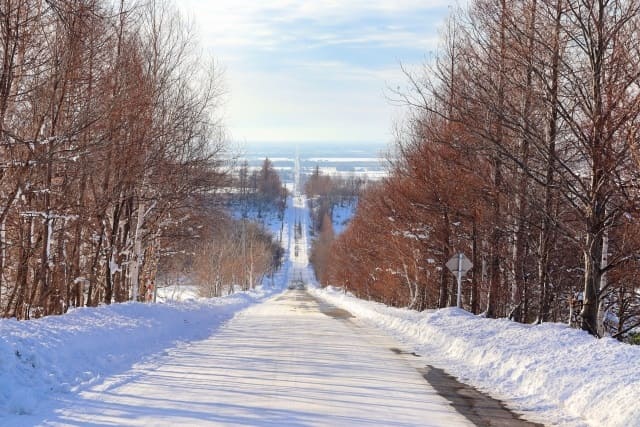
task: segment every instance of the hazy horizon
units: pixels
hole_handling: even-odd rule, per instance
[[[382,158],[389,147],[389,143],[371,142],[346,142],[324,141],[314,143],[268,142],[254,142],[233,143],[233,149],[239,153],[240,157],[250,158],[281,157],[293,158],[297,152],[301,158],[322,157],[359,157]]]

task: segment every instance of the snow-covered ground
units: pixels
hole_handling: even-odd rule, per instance
[[[381,328],[423,356],[431,364],[442,369],[506,402],[510,407],[524,414],[529,419],[551,425],[571,426],[624,427],[640,426],[640,347],[623,344],[609,338],[596,340],[584,332],[559,324],[525,325],[505,320],[485,319],[455,308],[420,313],[415,311],[393,308],[345,295],[341,289],[310,289],[313,294],[326,300]]]
[[[469,425],[468,421],[460,415],[424,381],[420,374],[388,349],[396,346],[383,334],[363,326],[355,330],[348,324],[320,312],[318,304],[303,292],[295,291],[263,302],[271,293],[263,290],[210,300],[194,298],[188,287],[165,289],[159,299],[184,299],[188,301],[157,304],[128,303],[74,311],[66,315],[27,322],[1,321],[3,335],[0,341],[0,426],[60,425],[349,425]],[[280,285],[299,278],[313,282],[312,272],[309,266],[307,233],[309,217],[304,198],[300,196],[290,200],[285,230],[288,258],[277,280]]]
[[[70,393],[77,393],[102,381],[107,377],[126,371],[138,363],[149,362],[162,355],[164,351],[187,342],[207,338],[237,312],[268,297],[274,291],[259,290],[215,299],[199,299],[180,303],[158,304],[129,303],[98,307],[77,309],[63,316],[52,316],[32,321],[0,320],[0,426],[34,426],[39,414],[48,412],[58,398]]]
[[[156,301],[161,303],[174,302],[181,302],[201,299],[200,298],[200,291],[198,286],[187,284],[177,284],[173,285],[158,287]]]
[[[241,312],[208,338],[171,349],[156,361],[141,363],[125,373],[111,377],[81,393],[63,397],[41,423],[45,426],[280,426],[386,426],[464,427],[473,425],[446,402],[402,356],[388,350],[398,344],[372,328],[338,319],[322,313],[336,309],[320,305],[303,291],[290,291]]]
[[[337,204],[333,209],[333,230],[336,235],[340,234],[345,231],[347,227],[349,222],[353,216],[357,208],[357,199],[353,199],[344,203]]]

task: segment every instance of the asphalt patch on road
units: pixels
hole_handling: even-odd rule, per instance
[[[318,302],[318,307],[321,312],[326,315],[339,320],[345,320],[355,317],[348,311],[340,308],[317,299],[316,300],[317,304]]]
[[[507,408],[502,402],[487,395],[468,385],[461,383],[443,370],[430,366],[418,370],[440,395],[447,399],[457,412],[463,415],[477,426],[488,427],[544,427],[543,424],[535,423],[524,420]]]
[[[351,313],[345,310],[334,307],[328,307],[326,308],[321,308],[321,312],[326,315],[332,317],[336,319],[343,320],[351,318],[355,317],[351,314]]]
[[[340,320],[345,320],[356,317],[349,312],[349,311],[339,308],[320,299],[314,297],[309,294],[305,290],[304,294],[309,301],[314,301],[318,306],[320,312],[330,317]]]

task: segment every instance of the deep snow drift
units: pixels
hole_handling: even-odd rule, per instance
[[[560,324],[524,325],[506,320],[485,319],[456,308],[421,313],[410,310],[393,308],[377,303],[365,301],[344,294],[341,289],[311,289],[312,293],[385,330],[399,340],[412,347],[432,364],[457,376],[464,382],[474,385],[501,399],[533,421],[541,421],[548,425],[577,426],[582,425],[620,427],[640,426],[640,347],[623,344],[609,338],[596,340],[584,332]]]
[[[92,308],[76,309],[62,316],[51,316],[36,320],[19,322],[12,319],[0,319],[0,425],[28,425],[29,414],[35,415],[49,403],[59,393],[77,392],[101,381],[106,377],[125,371],[140,362],[148,362],[165,350],[189,341],[203,339],[214,333],[221,323],[231,318],[237,312],[256,302],[262,301],[273,292],[267,289],[248,292],[237,293],[227,297],[161,304],[128,303]]]

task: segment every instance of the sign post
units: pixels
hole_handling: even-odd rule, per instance
[[[462,282],[462,278],[473,266],[472,262],[462,253],[458,253],[451,258],[446,264],[447,268],[455,275],[457,279],[457,307],[460,308],[462,303],[461,298],[462,288],[461,284]]]

